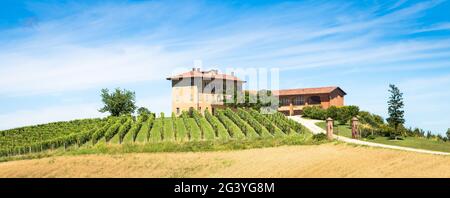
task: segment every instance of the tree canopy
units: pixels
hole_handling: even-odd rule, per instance
[[[108,89],[102,89],[101,92],[102,102],[104,103],[104,107],[99,110],[99,111],[103,113],[108,112],[113,116],[118,116],[122,115],[131,114],[135,111],[137,107],[135,105],[135,92],[129,91],[124,89],[116,88],[114,92],[110,93]]]
[[[139,115],[145,114],[150,115],[151,113],[151,112],[148,108],[144,107],[141,107],[137,109],[138,116]]]

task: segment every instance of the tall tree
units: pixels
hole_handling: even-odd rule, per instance
[[[151,111],[145,107],[141,107],[137,109],[138,116],[139,115],[145,114],[150,115],[151,113]]]
[[[123,89],[122,91],[120,88],[116,88],[114,92],[110,93],[108,89],[103,89],[101,90],[101,94],[102,100],[104,104],[104,106],[102,109],[98,110],[103,113],[105,112],[109,112],[112,116],[117,116],[129,114],[133,113],[137,107],[135,105],[135,92],[130,91]]]
[[[447,138],[450,140],[450,128],[449,128],[446,133]]]
[[[389,118],[388,116],[387,121],[398,133],[398,126],[404,124],[405,120],[404,117],[404,113],[403,106],[404,108],[403,97],[403,93],[400,92],[399,88],[392,84],[388,86],[390,87],[389,91],[391,95],[389,98],[388,103],[388,110]]]

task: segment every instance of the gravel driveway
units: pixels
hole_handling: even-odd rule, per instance
[[[441,155],[450,155],[450,153],[444,152],[434,151],[421,149],[417,149],[408,147],[396,146],[370,142],[354,139],[336,135],[333,135],[336,140],[341,141],[348,143],[362,145],[374,147],[378,147],[385,148],[400,150],[422,153]],[[326,131],[315,124],[318,122],[324,122],[321,120],[315,120],[302,118],[299,116],[287,116],[291,119],[303,125],[310,130],[313,134],[326,133]]]

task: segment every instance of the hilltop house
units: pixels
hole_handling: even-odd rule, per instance
[[[216,70],[202,71],[198,68],[193,68],[191,71],[166,78],[172,81],[172,110],[176,115],[180,115],[182,111],[187,111],[191,109],[196,109],[202,112],[206,110],[212,113],[218,108],[224,108],[224,99],[231,99],[233,93],[238,92],[242,92],[242,86],[245,82],[234,76],[234,73],[229,74],[221,74]]]
[[[286,115],[300,115],[302,111],[303,107],[311,105],[319,105],[323,108],[328,108],[331,106],[344,106],[344,97],[346,94],[341,88],[337,87],[321,87],[319,88],[311,88],[291,89],[279,90],[273,91],[273,95],[278,96],[280,103],[278,110]]]
[[[224,103],[225,99],[231,99],[234,93],[238,92],[242,92],[242,86],[245,81],[239,79],[233,73],[229,74],[222,74],[215,70],[202,71],[198,68],[193,68],[191,71],[176,75],[166,78],[172,82],[172,110],[176,115],[180,115],[182,111],[188,111],[191,109],[196,109],[202,112],[206,110],[213,114],[217,108],[224,108]],[[340,87],[321,87],[319,88],[312,88],[292,89],[278,90],[272,91],[273,95],[279,97],[280,103],[278,110],[286,115],[298,115],[302,113],[303,107],[311,105],[319,105],[323,108],[327,108],[331,106],[343,106],[345,93]]]

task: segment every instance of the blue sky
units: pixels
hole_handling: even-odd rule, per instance
[[[191,68],[196,60],[203,60],[203,68],[280,68],[280,88],[310,87],[336,85],[347,91],[346,104],[351,104],[386,117],[387,111],[388,85],[393,82],[404,92],[407,126],[418,127],[441,134],[449,128],[450,96],[450,2],[446,1],[208,1],[15,1],[0,1],[0,129],[54,121],[103,116],[98,110],[101,106],[99,89],[120,87],[136,91],[138,105],[147,107],[156,112],[170,112],[170,83],[164,79],[178,68]]]

